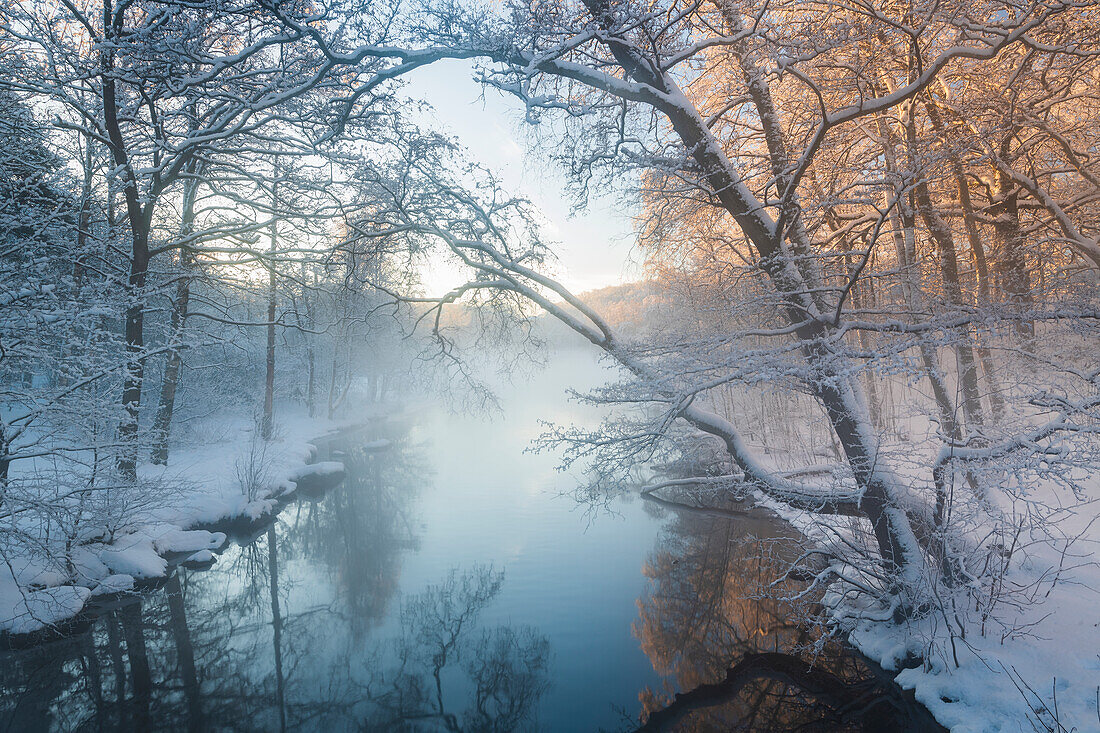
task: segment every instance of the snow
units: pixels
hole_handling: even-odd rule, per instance
[[[107,577],[91,591],[91,596],[99,596],[132,591],[135,586],[135,580],[133,576],[125,574],[115,574]]]
[[[158,535],[154,541],[154,546],[158,552],[163,553],[175,552],[184,553],[193,553],[202,550],[211,550],[220,548],[226,542],[226,535],[221,532],[211,532],[204,530],[183,530],[173,527]]]
[[[33,590],[21,589],[17,584],[0,584],[0,614],[4,619],[4,629],[13,634],[22,634],[34,632],[54,625],[80,612],[91,593],[90,589],[79,586],[67,585]]]
[[[1009,589],[1032,589],[1016,603],[1009,595],[1006,606],[984,624],[968,618],[966,639],[955,638],[953,649],[942,615],[934,614],[897,624],[882,609],[866,607],[850,596],[842,602],[827,594],[824,601],[838,627],[858,650],[895,675],[895,679],[953,733],[1030,733],[1034,731],[1100,730],[1100,565],[1091,558],[1100,546],[1100,522],[1094,521],[1094,504],[1073,507],[1059,524],[1062,542],[1037,534],[1023,538],[1027,549],[1023,560],[1014,563],[1005,579]],[[823,532],[822,518],[793,510],[756,492],[757,502],[771,509],[809,537],[825,540],[828,532],[844,532],[844,520],[833,521],[831,530]],[[1031,487],[1032,497],[1054,499],[1057,487],[1042,484]],[[1100,477],[1093,477],[1092,495],[1100,494]],[[922,660],[918,667],[902,668],[911,660]]]
[[[216,559],[213,553],[209,550],[201,550],[192,554],[185,559],[184,563],[203,564],[212,563]]]
[[[208,564],[227,542],[226,534],[201,528],[241,517],[256,520],[276,509],[279,499],[296,490],[296,482],[311,477],[332,477],[344,472],[344,465],[333,460],[307,465],[318,452],[310,440],[335,430],[333,423],[290,413],[279,421],[280,434],[268,444],[256,438],[253,422],[240,416],[218,416],[196,433],[207,436],[205,443],[172,447],[168,466],[139,465],[139,480],[147,485],[147,493],[162,493],[164,497],[132,510],[120,527],[85,526],[76,533],[77,541],[62,560],[49,559],[44,548],[7,548],[0,558],[0,633],[25,634],[42,630],[77,615],[92,596],[131,591],[137,581],[163,577],[170,571],[169,556],[186,555],[185,563]]]
[[[110,570],[100,558],[99,553],[86,546],[78,546],[72,549],[70,557],[74,570],[74,578],[79,585],[94,585],[101,581],[109,575]]]
[[[152,540],[142,533],[136,533],[122,537],[99,552],[99,559],[115,574],[125,574],[144,579],[164,576],[169,564],[155,549]]]
[[[6,577],[14,580],[23,586],[38,585],[42,586],[57,585],[66,578],[64,571],[55,563],[47,559],[33,556],[29,557],[25,556],[10,561],[5,568],[6,572],[0,578]]]
[[[341,462],[335,461],[324,461],[304,466],[292,472],[291,477],[292,481],[298,482],[308,478],[315,478],[328,477],[344,473],[344,466]]]
[[[1001,633],[971,636],[957,644],[960,666],[956,669],[952,659],[936,659],[916,668],[898,670],[897,666],[908,650],[905,639],[930,638],[937,621],[925,618],[907,627],[894,627],[860,622],[850,633],[851,642],[886,669],[897,670],[896,680],[902,688],[913,690],[917,700],[927,707],[941,724],[958,733],[1008,732],[1058,729],[1051,711],[1044,715],[1040,709],[1056,710],[1064,729],[1100,730],[1096,699],[1100,676],[1100,619],[1096,595],[1077,588],[1046,604],[1038,616],[1047,616],[1032,634],[1001,640]]]

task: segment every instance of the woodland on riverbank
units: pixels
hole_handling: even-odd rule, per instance
[[[828,613],[848,630],[886,664],[918,657],[925,680],[989,665],[1008,640],[1040,645],[1044,602],[1062,610],[1060,621],[1092,640],[1098,632],[1065,588],[1095,578],[1100,371],[1095,364],[1100,262],[1100,7],[1089,1],[945,3],[676,2],[382,3],[99,1],[0,4],[0,247],[0,418],[0,537],[7,560],[40,553],[70,567],[72,549],[116,531],[118,506],[139,506],[158,490],[139,480],[141,462],[166,463],[183,396],[199,412],[243,390],[265,440],[276,435],[276,382],[311,409],[335,415],[357,389],[364,400],[381,395],[394,362],[431,363],[486,402],[467,357],[547,316],[600,349],[625,377],[585,397],[614,411],[598,431],[552,427],[543,440],[592,465],[591,498],[637,478],[640,464],[688,467],[649,491],[752,493],[788,515],[811,541],[795,565],[829,593]],[[403,78],[445,58],[471,61],[484,88],[511,97],[533,130],[533,154],[562,164],[579,206],[591,193],[614,194],[634,206],[638,247],[653,291],[624,307],[631,317],[606,315],[556,280],[541,215],[465,158],[457,143],[419,125],[418,102],[401,96]],[[1061,714],[1041,695],[1022,692],[1036,724],[1057,731],[1062,713],[1088,721],[1097,713],[1089,676],[1100,660],[1074,653]],[[465,281],[445,294],[426,292],[417,275],[427,262],[459,272]],[[1047,648],[1036,675],[1055,670],[1063,641]],[[456,329],[447,314],[457,307],[478,330]],[[966,694],[939,695],[948,707]]]

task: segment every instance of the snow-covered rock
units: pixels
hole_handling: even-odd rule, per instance
[[[164,576],[169,564],[155,549],[152,539],[144,534],[133,534],[116,540],[114,544],[105,547],[99,554],[99,558],[113,573],[130,575],[136,578],[152,578]]]
[[[153,545],[159,553],[191,553],[203,550],[212,550],[220,548],[226,542],[226,535],[221,532],[211,532],[204,530],[186,530],[170,527],[157,535]]]
[[[127,592],[133,590],[135,586],[135,580],[133,576],[126,574],[115,574],[107,577],[90,591],[93,596],[99,596]]]
[[[215,562],[216,558],[214,554],[209,550],[200,550],[190,555],[184,560],[184,564],[193,565],[206,565]]]
[[[312,478],[330,477],[344,474],[345,468],[343,463],[336,461],[324,461],[304,466],[291,473],[291,480],[298,482]]]

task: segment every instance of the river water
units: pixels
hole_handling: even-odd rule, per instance
[[[756,539],[789,537],[787,528],[760,509],[737,516],[671,510],[629,495],[596,512],[568,496],[583,477],[557,471],[558,456],[525,451],[545,421],[592,423],[600,416],[564,399],[565,386],[593,384],[603,376],[588,352],[556,354],[549,369],[520,377],[502,391],[502,415],[455,415],[444,409],[418,409],[321,447],[349,469],[344,483],[320,496],[302,496],[286,506],[274,521],[239,532],[211,569],[179,569],[164,584],[113,601],[78,632],[34,648],[0,651],[0,730],[522,730],[576,731],[636,729],[647,712],[653,730],[936,730],[930,719],[880,672],[839,643],[825,644],[809,665],[811,634],[753,591],[772,576]]]

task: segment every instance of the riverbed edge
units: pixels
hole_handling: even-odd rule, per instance
[[[307,492],[318,493],[336,484],[332,466],[327,467],[322,481],[305,469],[321,464],[319,446],[334,437],[363,430],[381,418],[374,416],[350,422],[298,416],[281,424],[281,433],[268,447],[276,449],[267,464],[267,481],[253,496],[233,495],[233,467],[255,446],[254,425],[238,416],[231,441],[223,439],[215,449],[198,445],[176,451],[166,467],[143,464],[139,469],[139,480],[153,482],[170,479],[193,488],[182,500],[135,518],[106,542],[86,542],[73,550],[124,556],[138,549],[142,557],[131,564],[139,572],[125,573],[126,561],[102,562],[106,572],[96,578],[68,558],[68,582],[19,585],[13,574],[9,576],[7,590],[0,585],[0,600],[18,594],[24,606],[23,614],[6,611],[6,618],[0,619],[0,648],[26,648],[78,633],[100,613],[118,605],[128,595],[148,590],[165,581],[178,565],[209,566],[232,542],[264,530],[286,505]],[[207,462],[194,461],[195,453],[215,456]],[[36,602],[47,607],[48,613],[36,613],[31,604]],[[56,581],[61,575],[54,572],[49,579]],[[342,464],[338,479],[343,479]]]

